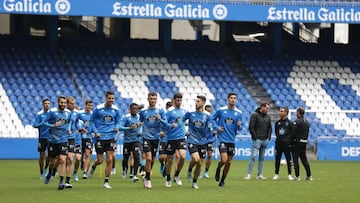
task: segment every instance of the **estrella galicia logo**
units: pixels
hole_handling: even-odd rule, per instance
[[[218,4],[214,6],[213,9],[213,15],[216,19],[221,20],[226,18],[228,13],[227,7],[226,6],[221,4]]]
[[[56,12],[62,15],[63,15],[67,14],[70,10],[71,9],[71,5],[69,1],[67,0],[57,0],[55,4],[55,8]]]

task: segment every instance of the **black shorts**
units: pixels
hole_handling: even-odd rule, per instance
[[[49,143],[48,156],[51,158],[55,158],[60,155],[65,155],[65,157],[68,153],[68,143],[66,142],[64,143],[57,144],[53,143]]]
[[[166,153],[166,149],[167,143],[163,142],[160,142],[159,147],[159,155],[167,154]]]
[[[208,144],[207,142],[207,151],[209,151],[213,152],[214,150],[214,143],[213,142],[209,142]]]
[[[75,139],[68,139],[68,152],[73,153],[75,153]]]
[[[74,149],[74,153],[78,154],[82,154],[82,149],[81,145],[76,145]]]
[[[172,155],[175,154],[175,151],[181,149],[185,149],[186,151],[186,144],[185,139],[180,139],[178,140],[169,140],[166,147],[166,152],[168,155]]]
[[[188,143],[188,149],[190,153],[191,154],[197,152],[198,152],[201,159],[204,159],[206,155],[207,146],[206,144],[202,145],[192,144],[193,143]]]
[[[124,143],[123,149],[123,153],[124,157],[126,155],[130,156],[130,152],[137,153],[139,153],[141,150],[141,146],[140,142],[131,142],[129,143]]]
[[[108,140],[97,140],[95,147],[96,153],[99,154],[103,154],[104,152],[111,151],[115,151],[116,147],[117,144],[115,139],[112,139]]]
[[[146,152],[151,152],[154,158],[155,154],[156,155],[159,143],[159,140],[153,140],[143,139],[143,152],[148,153]]]
[[[228,156],[233,156],[235,153],[235,145],[234,143],[230,143],[220,142],[219,147],[218,145],[220,155],[222,153],[227,153]]]
[[[92,142],[90,138],[85,138],[87,139],[82,139],[82,152],[85,152],[86,148],[87,149],[91,151],[92,151]]]
[[[38,144],[38,152],[42,152],[46,151],[46,150],[48,146],[48,139],[39,139]]]

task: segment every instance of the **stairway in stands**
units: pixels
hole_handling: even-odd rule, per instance
[[[250,94],[254,99],[259,107],[261,103],[265,101],[269,101],[270,103],[270,109],[269,114],[273,122],[274,122],[279,119],[277,107],[274,102],[266,92],[266,90],[261,86],[248,68],[246,64],[241,60],[237,54],[236,50],[235,50],[231,47],[225,47],[223,52],[224,58],[230,66],[235,74],[239,79]]]

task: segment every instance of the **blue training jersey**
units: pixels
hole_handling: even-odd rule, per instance
[[[208,131],[206,135],[207,143],[214,143],[216,139],[215,135],[214,137],[214,132],[212,131]],[[216,129],[212,127],[215,126],[216,126],[215,121],[211,119],[210,121],[211,123],[211,127],[214,129]]]
[[[139,122],[143,122],[142,131],[142,136],[144,139],[153,140],[159,140],[160,135],[159,135],[161,130],[163,130],[163,126],[165,125],[166,127],[167,120],[163,109],[155,108],[147,108],[149,109],[142,110],[140,113],[140,117]],[[162,122],[156,118],[157,115],[160,115],[162,119]]]
[[[40,139],[49,139],[49,127],[43,126],[41,125],[44,120],[49,112],[50,111],[44,112],[44,110],[40,110],[36,115],[33,125],[34,128],[38,128],[39,138]]]
[[[95,134],[100,134],[100,137],[96,138],[99,140],[106,140],[115,139],[116,134],[113,130],[118,127],[119,124],[121,119],[120,112],[117,106],[113,105],[110,107],[105,107],[105,103],[98,105],[94,110],[92,116],[90,120],[90,124],[92,129]]]
[[[119,127],[119,131],[120,130],[124,131],[124,143],[139,142],[137,141],[140,141],[139,135],[140,137],[140,130],[141,130],[138,126],[139,120],[139,116],[138,114],[134,115],[134,116],[129,113],[122,117]],[[137,128],[133,129],[130,129],[130,125],[131,126],[136,124]]]
[[[222,133],[218,133],[217,137],[218,137],[219,142],[234,143],[235,143],[235,139],[237,131],[237,130],[241,130],[241,124],[239,127],[238,124],[237,124],[239,120],[242,121],[242,113],[239,109],[235,108],[234,110],[229,109],[226,105],[216,111],[212,116],[212,120],[216,122],[213,129],[217,129],[219,127],[223,127],[224,131]]]
[[[46,127],[50,127],[49,132],[49,142],[51,143],[58,144],[67,142],[68,140],[67,130],[69,125],[71,112],[67,109],[61,111],[56,108],[52,108],[46,116],[46,117],[43,122],[42,125]],[[53,127],[56,122],[59,122],[57,121],[61,121],[61,125],[57,126],[58,127]]]
[[[181,108],[170,108],[172,109],[166,112],[166,116],[168,123],[167,129],[166,132],[166,136],[168,140],[175,140],[184,139],[186,134],[185,125],[185,124],[182,120],[186,113],[186,110],[185,110]],[[177,126],[176,128],[172,128],[172,124],[176,122]]]
[[[69,125],[68,126],[68,130],[72,131],[71,132],[71,135],[68,136],[68,139],[74,139],[76,138],[76,134],[78,134],[78,129],[76,127],[75,123],[77,116],[77,115],[79,111],[74,109],[73,111],[69,110],[71,112]]]
[[[187,112],[183,118],[183,122],[187,120],[189,120],[188,132],[189,132],[187,139],[187,143],[202,145],[207,143],[206,135],[207,133],[212,131],[211,127],[211,123],[210,114],[206,112]]]
[[[161,127],[160,132],[163,132],[163,136],[160,136],[159,139],[160,143],[167,143],[168,141],[168,137],[166,135],[167,127],[167,123],[163,123],[162,125],[161,123]]]
[[[85,110],[81,110],[77,115],[77,117],[75,121],[76,128],[79,129],[79,130],[83,128],[87,130],[87,132],[86,134],[82,134],[81,131],[80,132],[82,139],[91,139],[92,137],[91,135],[92,131],[90,123],[90,120],[92,115],[92,111],[90,112],[85,112]]]

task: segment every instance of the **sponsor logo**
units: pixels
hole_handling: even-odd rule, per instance
[[[249,148],[235,148],[235,155],[233,156],[251,156],[251,150],[253,149]],[[275,153],[275,151],[274,146],[271,147],[266,149],[265,154],[265,156],[268,156],[273,157]]]
[[[103,118],[103,119],[105,122],[109,122],[113,120],[113,117],[110,115],[105,115]]]
[[[236,147],[234,148],[235,152],[234,155],[234,159],[238,157],[250,157],[252,149],[251,148],[241,147]],[[265,157],[274,157],[275,155],[275,150],[274,146],[267,148],[265,152]],[[213,154],[215,158],[220,157],[220,154],[218,149],[216,149],[213,153]]]
[[[173,4],[167,4],[164,9],[165,12],[164,13],[167,17],[174,18],[174,17],[179,18],[209,18],[209,9],[205,8],[201,8],[203,7],[200,5],[195,6],[188,4],[190,5],[184,5],[179,7]]]
[[[352,22],[359,22],[360,20],[360,12],[355,10],[351,8],[350,10],[346,10],[342,8],[341,9],[331,10],[325,8],[321,8],[318,12],[318,16],[321,21],[333,21]]]
[[[49,2],[44,1],[46,0],[4,0],[3,5],[4,10],[8,11],[9,12],[30,13],[35,13],[44,14],[51,13],[52,11],[52,4]],[[54,6],[55,10],[58,14],[64,15],[70,12],[71,6],[69,0],[57,0]]]
[[[153,4],[139,4],[127,3],[115,2],[113,5],[113,10],[112,15],[118,16],[141,17],[156,17],[179,18],[202,19],[210,19],[211,15],[211,12],[209,8],[205,8],[200,4],[189,4],[181,5],[170,3],[166,4],[163,6],[157,6]],[[212,8],[212,14],[214,18],[220,20],[226,18],[228,13],[227,9],[224,5],[218,4]]]
[[[289,9],[285,7],[280,9],[276,7],[269,7],[268,12],[267,20],[280,21],[310,21],[333,22],[360,22],[360,11],[355,11],[353,8],[349,9],[340,8],[331,10],[323,7],[317,10],[312,10],[307,8]]]
[[[216,19],[221,20],[226,18],[228,13],[227,7],[221,4],[218,4],[214,6],[213,11],[213,15]]]
[[[359,157],[360,155],[360,147],[342,147],[341,150],[341,156],[344,157]]]
[[[38,1],[32,0],[4,0],[3,5],[4,9],[9,12],[13,12],[32,13],[51,13],[51,5],[49,2],[45,2],[42,0],[36,0]]]
[[[294,10],[287,9],[286,7],[281,9],[279,9],[275,7],[270,7],[268,10],[268,15],[267,19],[270,20],[298,20],[311,21],[315,21],[315,12],[307,9],[308,8],[301,8]]]
[[[69,13],[70,9],[71,9],[71,5],[69,1],[67,0],[57,0],[55,4],[55,8],[56,12],[62,15],[64,15],[68,13]]]

